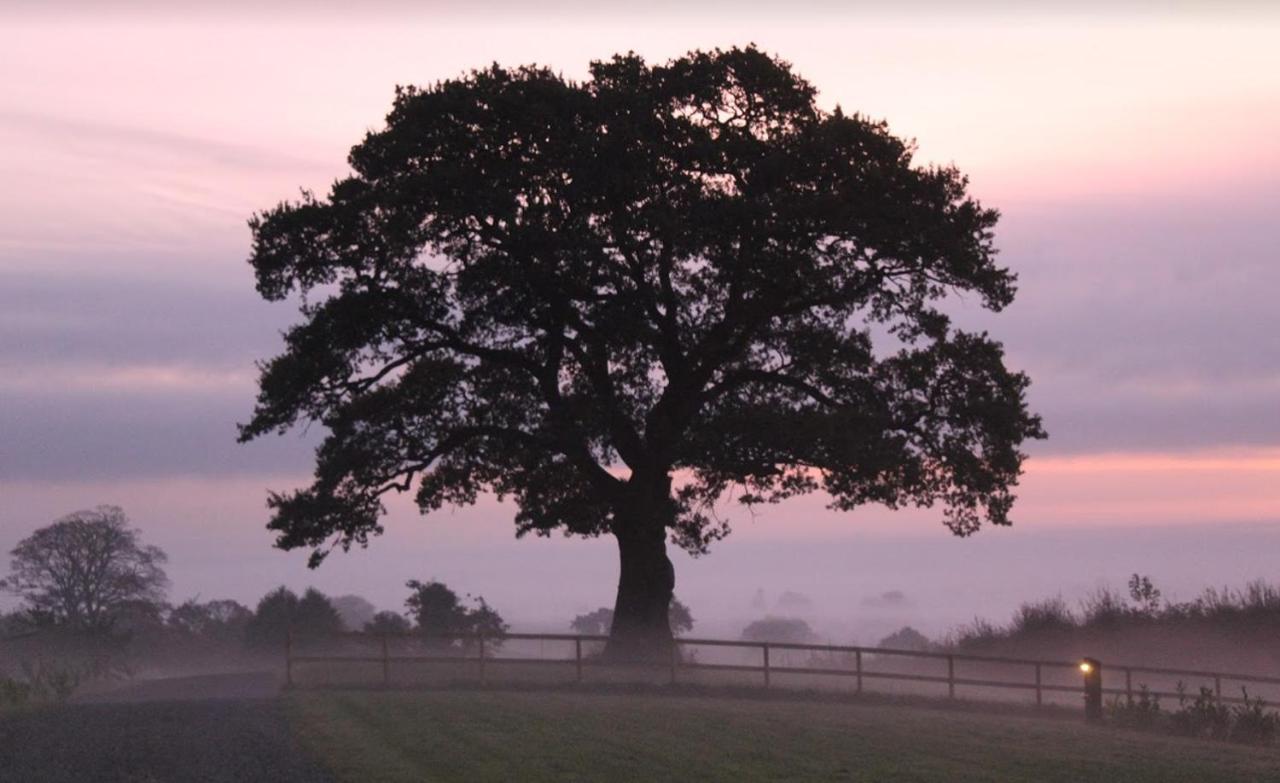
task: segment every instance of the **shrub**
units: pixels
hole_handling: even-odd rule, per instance
[[[1233,706],[1232,715],[1231,740],[1251,744],[1273,744],[1280,733],[1280,713],[1266,711],[1266,702],[1260,698],[1250,699],[1247,689],[1242,686],[1244,704]]]
[[[1174,733],[1186,736],[1224,740],[1230,738],[1232,722],[1232,711],[1218,700],[1211,689],[1202,686],[1194,700],[1189,700],[1184,683],[1179,682],[1177,686],[1179,709],[1170,715],[1170,727]]]
[[[1107,705],[1109,717],[1118,725],[1130,728],[1150,730],[1158,727],[1162,716],[1159,700],[1145,684],[1140,686],[1137,699],[1122,699],[1117,696]]]
[[[1082,621],[1084,626],[1114,626],[1134,619],[1135,613],[1123,596],[1109,588],[1103,587],[1095,591],[1081,602]]]
[[[1030,633],[1067,630],[1075,628],[1077,624],[1075,616],[1060,596],[1036,602],[1025,603],[1020,606],[1014,617],[1011,629],[1012,633]]]
[[[26,706],[32,699],[32,688],[30,684],[4,675],[0,675],[0,709]]]
[[[983,618],[974,618],[970,624],[961,626],[952,631],[947,640],[947,646],[960,647],[979,647],[989,645],[1004,639],[1007,635],[1006,631]]]

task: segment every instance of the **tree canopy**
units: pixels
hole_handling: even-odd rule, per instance
[[[254,216],[252,256],[259,293],[270,301],[300,296],[302,321],[286,333],[284,353],[263,364],[255,415],[240,429],[243,441],[312,421],[326,427],[311,487],[270,497],[278,546],[311,548],[313,567],[333,548],[365,544],[380,528],[386,493],[412,491],[422,512],[473,502],[485,491],[514,499],[517,534],[616,535],[622,563],[615,629],[664,626],[673,580],[664,541],[699,555],[729,531],[729,519],[714,508],[726,496],[751,505],[824,490],[834,508],[848,510],[865,503],[941,505],[943,521],[959,536],[1008,520],[1026,439],[1044,435],[1023,401],[1029,379],[1006,368],[998,341],[955,328],[945,310],[957,293],[998,311],[1013,300],[1016,276],[996,262],[993,231],[998,215],[968,195],[966,178],[953,167],[914,164],[914,146],[892,135],[884,122],[817,106],[815,89],[784,62],[752,48],[697,52],[656,66],[631,53],[591,64],[589,80],[575,83],[544,67],[491,67],[424,88],[399,87],[384,128],[370,132],[349,154],[350,172],[321,199],[310,193]]]
[[[108,632],[123,622],[147,615],[159,616],[169,582],[163,567],[168,558],[158,547],[142,544],[141,531],[131,526],[123,510],[115,506],[99,506],[94,509],[72,513],[29,535],[11,551],[10,574],[0,585],[21,597],[31,617],[81,631]]]
[[[295,641],[304,642],[319,640],[344,629],[340,615],[327,596],[313,588],[308,588],[301,597],[286,587],[282,586],[264,596],[259,602],[252,617],[247,621],[244,631],[246,645],[261,649],[282,649],[290,635]]]

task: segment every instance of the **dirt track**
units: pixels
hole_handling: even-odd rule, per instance
[[[77,703],[0,717],[0,780],[4,783],[223,783],[327,783],[329,777],[304,755],[292,737],[274,679],[266,675],[221,675],[142,682]]]

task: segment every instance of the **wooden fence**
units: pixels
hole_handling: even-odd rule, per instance
[[[636,663],[616,663],[594,654],[584,653],[584,646],[602,646],[607,636],[513,633],[496,636],[458,634],[428,638],[417,634],[385,635],[346,633],[332,636],[360,643],[361,648],[376,647],[377,653],[298,651],[306,646],[317,647],[314,639],[308,646],[289,639],[286,645],[286,675],[289,685],[295,685],[295,667],[301,664],[371,664],[379,667],[381,684],[390,687],[392,664],[462,664],[475,671],[474,677],[482,684],[489,680],[494,666],[556,667],[572,672],[573,681],[584,682],[585,670],[597,668],[634,669],[638,665],[678,683],[683,672],[714,671],[758,674],[758,685],[772,688],[779,675],[850,678],[856,693],[862,693],[866,681],[883,680],[946,686],[946,697],[956,699],[958,688],[986,688],[1033,692],[1036,705],[1044,704],[1047,693],[1084,694],[1086,677],[1079,661],[1059,661],[849,646],[677,638],[668,661]],[[1280,685],[1280,678],[1260,675],[1107,663],[1095,674],[1103,678],[1102,693],[1131,700],[1140,694],[1143,674],[1213,683],[1213,693],[1223,703],[1242,703],[1244,698],[1223,694],[1223,682],[1242,685]],[[552,658],[502,654],[500,647],[519,641],[553,642],[572,646],[572,655]],[[689,648],[730,648],[758,653],[758,663],[708,662],[683,652]],[[893,660],[945,663],[945,675],[906,670],[888,671],[867,666],[870,661],[883,662]],[[779,661],[779,653],[841,656],[845,667],[788,665]],[[992,669],[1026,673],[1023,679],[991,679],[966,675],[964,669]],[[392,642],[418,645],[412,654],[392,654]],[[1149,695],[1161,698],[1179,698],[1177,691],[1147,689]],[[1072,684],[1064,684],[1063,670],[1073,671],[1079,678]],[[1115,682],[1122,675],[1123,686]],[[460,640],[461,647],[450,646]]]

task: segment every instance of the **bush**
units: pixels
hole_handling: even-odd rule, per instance
[[[105,659],[92,659],[80,663],[64,660],[26,660],[21,663],[21,678],[0,675],[0,708],[20,708],[28,705],[61,703],[66,701],[85,683],[95,679],[118,676],[126,671]]]
[[[1123,596],[1109,588],[1104,587],[1097,590],[1082,601],[1081,607],[1083,626],[1115,626],[1135,618],[1135,613]]]
[[[4,675],[0,675],[0,709],[24,707],[32,700],[32,688],[30,684]]]
[[[1137,699],[1122,699],[1115,697],[1107,706],[1108,715],[1116,724],[1124,727],[1148,730],[1158,728],[1162,717],[1159,701],[1145,684],[1140,686]]]
[[[1193,737],[1224,740],[1230,738],[1232,722],[1232,711],[1218,700],[1211,689],[1202,686],[1194,700],[1189,700],[1183,683],[1179,682],[1177,686],[1179,709],[1170,715],[1170,729],[1176,734]]]
[[[1037,602],[1025,603],[1020,606],[1014,617],[1011,629],[1011,633],[1031,633],[1068,630],[1075,628],[1077,624],[1076,618],[1067,606],[1064,600],[1059,596]]]
[[[1267,712],[1265,701],[1260,698],[1250,699],[1246,688],[1242,687],[1244,704],[1233,706],[1232,713],[1233,723],[1230,736],[1233,741],[1251,744],[1273,744],[1280,733],[1280,715],[1273,711]]]
[[[990,645],[1003,639],[1007,636],[1007,632],[983,618],[975,618],[970,624],[959,627],[952,631],[947,640],[947,646],[960,647],[978,647]]]
[[[1243,687],[1243,704],[1228,707],[1210,689],[1202,686],[1194,700],[1187,695],[1185,685],[1179,681],[1177,688],[1179,708],[1169,713],[1162,712],[1158,699],[1142,684],[1137,698],[1122,700],[1117,697],[1107,704],[1108,715],[1115,725],[1128,728],[1169,732],[1176,735],[1200,739],[1226,740],[1246,744],[1272,745],[1280,735],[1280,714],[1267,710],[1266,702],[1260,698],[1251,698]]]

